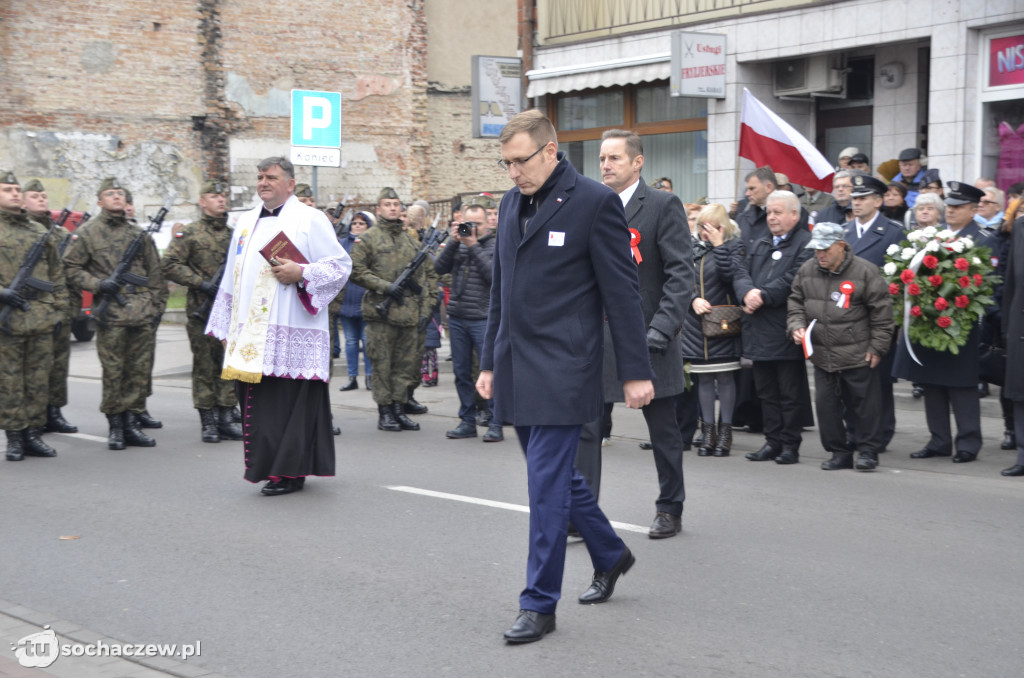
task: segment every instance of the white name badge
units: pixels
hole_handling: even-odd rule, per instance
[[[552,247],[560,247],[564,245],[565,233],[563,232],[558,232],[553,231],[549,232],[548,245]]]

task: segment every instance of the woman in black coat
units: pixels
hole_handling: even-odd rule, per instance
[[[742,243],[737,225],[729,219],[726,208],[719,204],[712,204],[703,208],[697,216],[697,232],[700,238],[693,246],[693,257],[696,276],[694,299],[682,329],[683,358],[690,362],[690,373],[699,375],[698,390],[702,418],[698,452],[700,456],[729,456],[732,442],[732,419],[736,401],[736,372],[740,367],[739,359],[742,348],[739,336],[708,338],[703,335],[701,316],[709,312],[713,306],[736,305],[733,289],[733,262]],[[716,392],[719,403],[718,429],[714,423]]]

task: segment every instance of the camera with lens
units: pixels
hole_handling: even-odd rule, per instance
[[[476,225],[474,222],[467,222],[469,221],[457,224],[457,232],[460,237],[473,236],[475,235]]]

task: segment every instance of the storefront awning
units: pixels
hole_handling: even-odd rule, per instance
[[[527,94],[530,98],[547,94],[576,91],[601,87],[620,86],[669,79],[671,64],[671,52],[665,52],[637,58],[618,59],[567,66],[533,69],[526,73],[529,82]]]

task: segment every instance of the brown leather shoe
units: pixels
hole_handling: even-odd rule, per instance
[[[659,539],[673,537],[681,531],[681,516],[677,516],[664,512],[658,511],[649,531],[649,537],[652,539]]]

